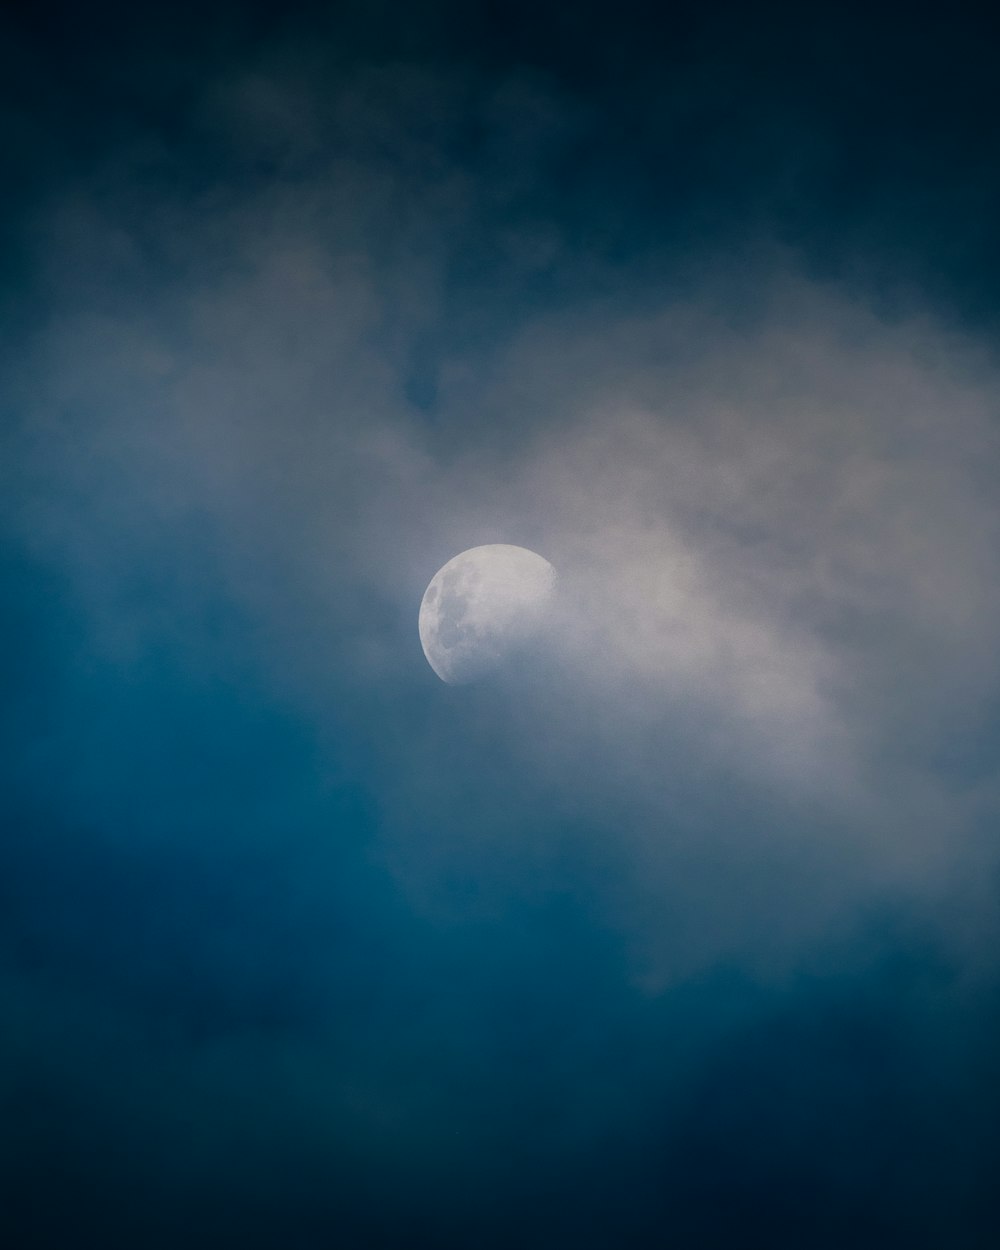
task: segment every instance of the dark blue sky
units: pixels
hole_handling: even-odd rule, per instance
[[[986,1250],[1000,1235],[997,771],[1000,601],[1000,261],[996,23],[972,6],[397,4],[240,5],[9,9],[1,20],[0,576],[3,628],[0,878],[0,1241],[21,1247],[539,1247],[717,1250]],[[415,625],[423,587],[452,554],[491,541],[538,549],[560,570],[560,631],[550,654],[475,687],[446,687],[424,662]]]

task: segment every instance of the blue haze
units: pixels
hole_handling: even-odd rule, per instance
[[[334,6],[241,4],[4,16],[3,342],[0,346],[3,668],[0,870],[0,1237],[20,1247],[620,1247],[986,1250],[1000,1232],[997,770],[1000,600],[997,176],[991,144],[998,109],[991,22],[970,7],[677,5],[673,8],[376,4],[368,17]],[[480,687],[445,687],[423,661],[415,619],[426,582],[458,550],[491,541],[536,548],[560,569],[563,609],[549,653]]]

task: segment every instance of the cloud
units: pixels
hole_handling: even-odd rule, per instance
[[[378,781],[388,858],[405,874],[446,875],[468,815],[447,761],[458,733],[471,734],[466,776],[502,840],[523,826],[534,803],[608,838],[673,908],[677,856],[687,857],[703,905],[723,872],[727,907],[749,863],[774,884],[748,909],[768,910],[803,878],[802,917],[784,943],[877,888],[922,890],[964,857],[993,795],[973,756],[997,690],[997,368],[978,344],[916,305],[887,319],[856,293],[804,277],[794,255],[762,242],[747,256],[719,253],[695,290],[671,291],[594,255],[568,259],[554,223],[503,221],[503,239],[555,237],[543,260],[551,273],[578,263],[603,276],[589,296],[485,313],[480,292],[453,283],[457,253],[487,225],[458,163],[442,158],[460,79],[438,85],[419,75],[363,75],[322,100],[252,77],[209,92],[203,123],[289,153],[283,172],[260,187],[207,194],[145,215],[143,185],[118,170],[114,206],[72,199],[51,218],[46,249],[54,312],[11,384],[21,424],[9,438],[8,516],[29,550],[68,577],[89,631],[88,646],[127,673],[165,648],[192,674],[229,674],[282,700]],[[428,679],[415,635],[416,605],[430,575],[458,549],[496,540],[536,547],[561,571],[564,608],[549,667],[537,682],[448,702]],[[575,131],[573,110],[534,81],[509,81],[482,105],[498,149],[506,152],[532,116],[546,116],[546,139],[518,176]],[[738,907],[736,924],[712,924],[704,959],[741,945],[749,917]],[[412,373],[422,354],[433,356],[432,390],[415,399]],[[313,159],[324,125],[345,139],[329,163]],[[415,832],[409,816],[426,802],[434,832]],[[526,796],[512,797],[505,773],[523,776]],[[628,914],[628,888],[612,909]]]
[[[668,1226],[679,1244],[735,1244],[748,1228],[771,1244],[818,1244],[805,1209],[830,1213],[831,1244],[849,1241],[874,1201],[916,1239],[993,1198],[986,1169],[995,997],[998,372],[990,347],[924,303],[824,280],[762,225],[676,253],[678,231],[706,203],[671,166],[677,217],[622,207],[639,180],[614,183],[636,154],[607,162],[616,126],[544,74],[331,65],[288,47],[212,81],[165,129],[113,152],[33,219],[27,253],[35,269],[4,369],[0,472],[12,677],[1,756],[12,834],[0,844],[0,987],[8,1018],[5,1147],[29,1181],[56,1159],[86,1226],[128,1244],[246,1221],[241,1241],[328,1242],[330,1229],[407,1244],[534,1244],[648,1244]],[[426,582],[457,551],[487,541],[530,546],[558,566],[562,607],[545,651],[497,681],[451,689],[425,665],[415,625]],[[26,1185],[19,1210],[54,1206]],[[688,117],[682,151],[704,148]],[[719,134],[704,160],[725,160]]]

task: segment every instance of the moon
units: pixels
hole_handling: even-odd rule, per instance
[[[555,569],[544,557],[526,548],[505,544],[490,544],[465,550],[448,561],[431,579],[420,605],[418,625],[420,640],[428,663],[441,680],[451,685],[472,682],[495,670],[540,632],[553,601],[557,577]]]

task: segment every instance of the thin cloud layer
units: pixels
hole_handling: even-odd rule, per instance
[[[916,296],[878,307],[862,284],[825,280],[763,220],[679,260],[675,245],[698,204],[618,250],[627,188],[597,177],[586,139],[615,147],[595,102],[533,70],[477,76],[468,66],[339,67],[291,47],[214,77],[175,121],[191,151],[183,160],[167,135],[126,145],[33,220],[34,277],[5,375],[1,482],[21,679],[13,681],[4,762],[19,835],[4,849],[6,952],[0,984],[16,1025],[0,1044],[57,1102],[38,1116],[41,1160],[50,1140],[96,1205],[130,1176],[141,1197],[122,1219],[145,1245],[144,1212],[184,1195],[157,1235],[166,1246],[202,1202],[219,1222],[247,1192],[255,1236],[327,1245],[329,1227],[401,1245],[398,1218],[439,1246],[464,1246],[492,1212],[478,1245],[647,1244],[669,1205],[680,1244],[698,1246],[706,1210],[732,1205],[754,1229],[753,1195],[795,1192],[804,1209],[838,1209],[840,1245],[867,1193],[887,1186],[902,1226],[942,1232],[944,1210],[984,1201],[980,1176],[995,973],[995,733],[1000,615],[1000,373],[989,347]],[[481,543],[517,543],[543,554],[559,571],[558,618],[536,654],[495,680],[453,689],[438,681],[420,651],[416,614],[428,580],[453,554]],[[62,1105],[99,1120],[111,1165],[88,1160]],[[895,1164],[913,1141],[933,1161],[945,1199],[929,1198],[915,1164]],[[965,1146],[945,1151],[935,1116],[954,1096]],[[767,1244],[820,1245],[794,1202],[789,1235]],[[82,1039],[72,1064],[60,1057],[63,1036]]]
[[[389,232],[389,263],[363,244],[368,219],[387,221],[399,188],[358,161],[219,209],[204,228],[176,213],[167,238],[183,240],[183,261],[160,283],[141,228],[130,232],[74,207],[60,214],[48,259],[66,307],[29,356],[24,375],[45,380],[18,393],[23,425],[12,451],[23,472],[13,514],[34,549],[73,580],[97,650],[129,668],[156,646],[182,647],[195,670],[223,662],[298,705],[323,733],[330,707],[370,687],[383,700],[414,699],[415,729],[386,737],[362,713],[360,738],[385,758],[389,848],[413,836],[402,813],[446,765],[449,717],[497,716],[497,706],[439,707],[416,643],[416,605],[430,574],[459,549],[498,540],[541,550],[562,573],[562,612],[541,680],[517,689],[489,750],[500,761],[531,753],[529,775],[578,814],[628,801],[623,853],[668,875],[674,827],[701,790],[733,784],[757,795],[754,821],[786,828],[778,843],[840,838],[841,907],[866,871],[905,888],[964,856],[965,827],[992,798],[953,744],[974,734],[996,688],[997,558],[995,368],[982,350],[917,309],[888,323],[857,298],[794,275],[794,257],[772,251],[751,276],[727,277],[721,261],[699,299],[648,289],[639,311],[628,287],[565,311],[529,311],[488,340],[439,348],[437,396],[430,409],[415,406],[406,380],[441,307],[438,265],[448,246],[425,198],[405,212],[399,236],[424,240],[401,268]],[[222,603],[241,619],[237,642],[212,622]],[[811,834],[795,828],[810,802],[830,813]],[[433,170],[435,188],[458,181],[448,168]],[[81,248],[111,259],[108,278]]]

